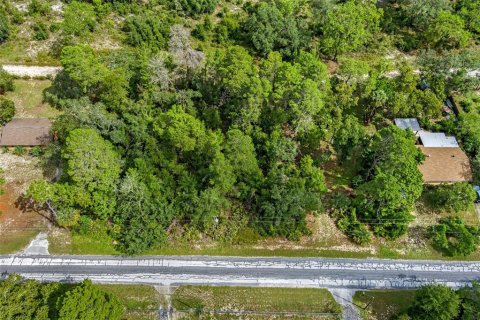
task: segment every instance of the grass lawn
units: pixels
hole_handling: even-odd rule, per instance
[[[325,289],[309,289],[275,288],[239,287],[220,287],[198,286],[182,286],[175,291],[172,300],[172,304],[177,311],[195,309],[222,310],[262,312],[285,312],[300,313],[304,312],[319,313],[332,313],[332,317],[324,317],[321,319],[336,319],[337,315],[341,313],[341,308],[335,301],[330,293]],[[250,318],[243,316],[237,318],[248,319],[262,319],[262,317],[271,319],[272,315],[251,314]],[[297,315],[295,319],[312,319],[317,318],[313,315]],[[233,315],[215,317],[215,319],[236,319]],[[285,315],[277,317],[274,319],[293,318]]]
[[[464,260],[469,261],[480,260],[480,253],[478,250],[467,257],[447,257],[436,251],[429,244],[424,248],[413,248],[404,254],[400,254],[397,250],[397,244],[393,242],[379,245],[376,253],[371,253],[367,251],[353,251],[331,250],[316,248],[314,244],[300,248],[262,248],[261,246],[249,245],[232,245],[214,244],[196,247],[186,244],[173,244],[167,247],[152,249],[142,254],[145,255],[202,255],[225,256],[253,256],[276,257],[318,257],[341,258],[368,258],[372,257],[388,259],[408,259],[431,260]],[[50,232],[49,239],[50,246],[49,251],[53,254],[82,254],[105,255],[120,255],[121,253],[115,248],[113,239],[105,235],[84,235],[72,234],[67,230]]]
[[[32,230],[26,229],[28,230],[11,230],[1,233],[2,235],[0,238],[0,254],[9,254],[17,252],[25,248],[30,242],[39,232],[39,230]]]
[[[16,117],[21,118],[50,118],[59,114],[59,111],[53,108],[46,103],[43,102],[43,91],[52,85],[50,80],[32,80],[18,79],[14,81],[15,87],[15,91],[6,93],[7,98],[14,101],[16,109]]]
[[[414,300],[415,290],[373,290],[371,291],[357,291],[354,296],[353,301],[358,306],[364,320],[389,320],[392,316],[407,310]]]
[[[98,286],[105,291],[116,295],[121,301],[126,308],[126,311],[122,319],[137,320],[158,319],[158,310],[161,305],[166,306],[166,298],[158,293],[153,286],[143,285],[116,285],[99,284]]]
[[[49,233],[49,252],[53,254],[86,254],[109,255],[117,255],[121,253],[115,249],[112,239],[105,234],[101,233],[96,233],[92,235],[81,235],[72,233],[68,230],[61,229],[63,230],[56,230]]]

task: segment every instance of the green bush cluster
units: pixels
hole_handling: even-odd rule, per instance
[[[118,320],[122,318],[125,308],[116,296],[101,290],[88,279],[79,284],[72,285],[58,283],[60,282],[42,283],[35,280],[24,280],[18,275],[12,274],[0,282],[0,317],[5,320],[22,319],[54,319],[61,320],[76,319],[80,320],[99,319],[103,319]]]
[[[4,98],[0,98],[0,125],[2,125],[6,123],[11,121],[15,115],[15,107],[14,102],[8,99]]]
[[[480,314],[480,305],[478,302],[480,298],[480,286],[478,282],[473,282],[472,287],[466,287],[456,290],[456,291],[444,285],[436,284],[425,285],[416,291],[413,303],[406,312],[394,316],[393,319],[398,320],[436,320],[440,319],[451,320],[465,320],[476,319]]]
[[[469,183],[465,182],[459,182],[461,183],[448,184],[444,184],[437,186],[430,187],[426,190],[428,202],[434,209],[445,210],[452,212],[459,212],[464,211],[472,207],[474,202],[477,198],[477,193]]]
[[[440,220],[439,224],[434,225],[430,227],[429,234],[432,240],[434,247],[448,256],[467,256],[476,250],[480,240],[479,238],[480,232],[479,228],[475,226],[467,226],[461,218],[450,217]]]

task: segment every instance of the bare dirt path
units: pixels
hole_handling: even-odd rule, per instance
[[[21,77],[40,78],[53,77],[61,71],[63,67],[47,66],[37,66],[15,65],[3,65],[3,70],[12,75],[17,77]]]

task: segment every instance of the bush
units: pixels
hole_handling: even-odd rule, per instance
[[[8,91],[12,91],[14,90],[14,86],[13,77],[3,70],[4,69],[0,67],[0,95],[2,95],[6,93]]]
[[[434,248],[449,256],[467,256],[476,250],[479,240],[480,233],[478,227],[474,227],[465,225],[463,220],[459,218],[450,217],[442,220],[441,219],[439,224],[431,226],[429,231],[429,235],[432,239]]]
[[[62,28],[65,34],[69,36],[74,36],[83,37],[87,35],[95,29],[96,23],[96,15],[93,6],[89,3],[73,1],[65,7],[64,14],[64,20],[62,24]]]
[[[25,154],[25,148],[21,146],[16,146],[14,149],[13,154],[18,155],[16,156],[21,156]]]
[[[34,157],[38,157],[44,154],[44,152],[41,147],[37,146],[33,147],[30,151],[30,155]]]
[[[433,208],[446,210],[452,212],[457,212],[464,211],[471,207],[474,202],[477,198],[477,194],[470,184],[466,182],[459,182],[461,183],[447,184],[443,184],[438,186],[430,187],[426,190],[427,194],[427,201]]]
[[[341,231],[345,233],[352,241],[358,244],[365,244],[371,242],[371,236],[365,225],[358,221],[356,214],[356,209],[352,208],[350,212],[342,215],[342,217],[337,221],[337,225]]]
[[[51,8],[48,2],[43,0],[32,0],[29,5],[28,8],[28,13],[31,15],[45,16],[51,12]]]
[[[2,43],[9,39],[10,32],[10,26],[9,22],[5,13],[0,9],[0,43]]]
[[[4,124],[12,120],[15,114],[15,106],[13,101],[6,99],[2,98],[1,100],[0,98],[0,125]]]
[[[179,0],[178,3],[180,4],[181,8],[187,15],[192,16],[197,16],[199,15],[208,13],[208,14],[212,13],[215,9],[219,1],[217,0]],[[174,1],[171,2],[174,3]]]
[[[40,22],[36,22],[32,27],[34,32],[33,38],[36,40],[40,41],[43,40],[47,40],[49,37],[48,29],[46,25],[44,23]]]
[[[170,24],[158,18],[158,15],[152,12],[147,12],[139,15],[129,17],[125,22],[123,30],[127,35],[127,43],[135,47],[146,47],[152,49],[161,49],[165,48],[167,41],[166,39],[168,35],[170,27]]]

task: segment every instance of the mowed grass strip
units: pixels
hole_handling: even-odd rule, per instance
[[[353,298],[353,302],[358,306],[364,320],[371,320],[375,319],[380,320],[389,320],[393,316],[406,311],[414,301],[415,290],[374,290],[370,291],[357,291]]]
[[[301,313],[331,313],[331,316],[322,316],[321,319],[336,319],[341,313],[341,307],[337,304],[328,290],[322,289],[272,288],[248,287],[223,287],[201,286],[182,286],[175,291],[172,300],[172,304],[177,311],[197,310],[202,313],[202,309],[206,311],[240,311],[267,312],[272,314],[265,317],[270,318],[275,315],[275,319],[279,319],[283,318],[283,313],[298,313],[297,319],[307,319],[318,318],[314,315],[308,315],[302,316]],[[261,314],[252,314],[247,318],[262,318]],[[235,319],[234,315],[229,315],[228,319]],[[223,316],[219,315],[214,318],[226,318]],[[291,319],[291,315],[287,318]],[[246,317],[241,316],[242,319]]]
[[[60,114],[60,112],[52,107],[47,103],[44,102],[44,90],[51,86],[51,80],[22,79],[16,79],[14,82],[15,88],[13,92],[8,92],[6,97],[15,103],[16,111],[16,118],[52,118]]]
[[[166,298],[158,293],[153,286],[143,285],[101,284],[97,284],[101,289],[117,296],[126,308],[126,311],[122,319],[129,320],[141,320],[158,319],[158,311],[161,306],[167,306]]]

